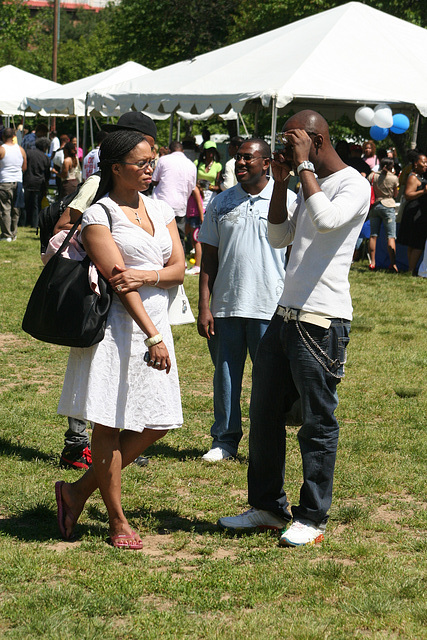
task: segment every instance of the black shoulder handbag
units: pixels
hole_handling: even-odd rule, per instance
[[[93,292],[88,282],[88,274],[90,259],[88,255],[81,261],[67,258],[61,255],[70,242],[82,219],[81,217],[72,228],[61,246],[45,266],[36,283],[29,300],[22,324],[23,330],[38,340],[50,343],[72,347],[89,347],[101,341],[104,336],[106,319],[112,300],[112,290],[106,279],[99,272],[99,282],[100,296]],[[102,205],[108,217],[111,231],[112,227],[111,215],[106,206]]]

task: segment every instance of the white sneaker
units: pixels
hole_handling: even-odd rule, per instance
[[[210,450],[202,456],[202,460],[210,462],[217,462],[226,459],[232,458],[234,457],[231,453],[224,449],[220,447],[215,447]]]
[[[279,543],[280,546],[289,546],[293,547],[307,545],[313,545],[322,542],[324,539],[324,535],[325,527],[321,528],[298,521],[294,521],[287,531],[282,534]]]
[[[271,512],[254,508],[252,508],[238,516],[220,518],[217,525],[224,529],[229,529],[234,531],[238,531],[269,530],[267,529],[279,530],[283,529],[287,526],[289,521],[282,518]]]
[[[193,266],[193,267],[186,269],[185,272],[186,275],[199,275],[200,273],[200,267],[196,266]]]

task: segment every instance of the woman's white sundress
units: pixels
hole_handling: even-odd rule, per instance
[[[146,428],[157,429],[168,429],[180,427],[183,421],[177,368],[171,331],[168,319],[169,292],[157,287],[142,286],[139,291],[144,307],[158,331],[162,334],[170,356],[172,366],[169,374],[147,366],[143,356],[148,350],[144,343],[147,335],[136,325],[115,293],[108,317],[104,339],[92,348],[71,348],[62,392],[58,408],[58,414],[90,421],[111,427],[141,432]],[[112,219],[112,234],[127,268],[160,270],[171,256],[172,240],[166,225],[175,217],[173,211],[165,202],[152,200],[141,195],[155,231],[153,236],[131,222],[117,204],[107,196],[100,201],[109,208]],[[105,210],[95,203],[83,215],[82,227],[93,224],[109,225]]]

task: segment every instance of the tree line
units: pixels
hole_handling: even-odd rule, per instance
[[[117,4],[111,4],[99,12],[78,9],[73,13],[60,9],[60,39],[58,51],[58,81],[62,84],[102,71],[130,60],[137,62],[151,69],[155,69],[181,61],[285,25],[297,20],[346,3],[349,0],[308,0],[302,4],[299,0],[226,0],[162,0],[145,4],[137,0],[122,0]],[[52,74],[53,6],[33,11],[21,0],[0,0],[0,66],[10,64],[49,79]],[[409,3],[405,0],[365,0],[365,4],[423,27],[427,27],[427,2]]]

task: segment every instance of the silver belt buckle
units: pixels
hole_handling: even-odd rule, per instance
[[[293,309],[289,308],[284,308],[283,311],[283,321],[287,323],[292,320],[296,320],[297,318],[297,314]]]

